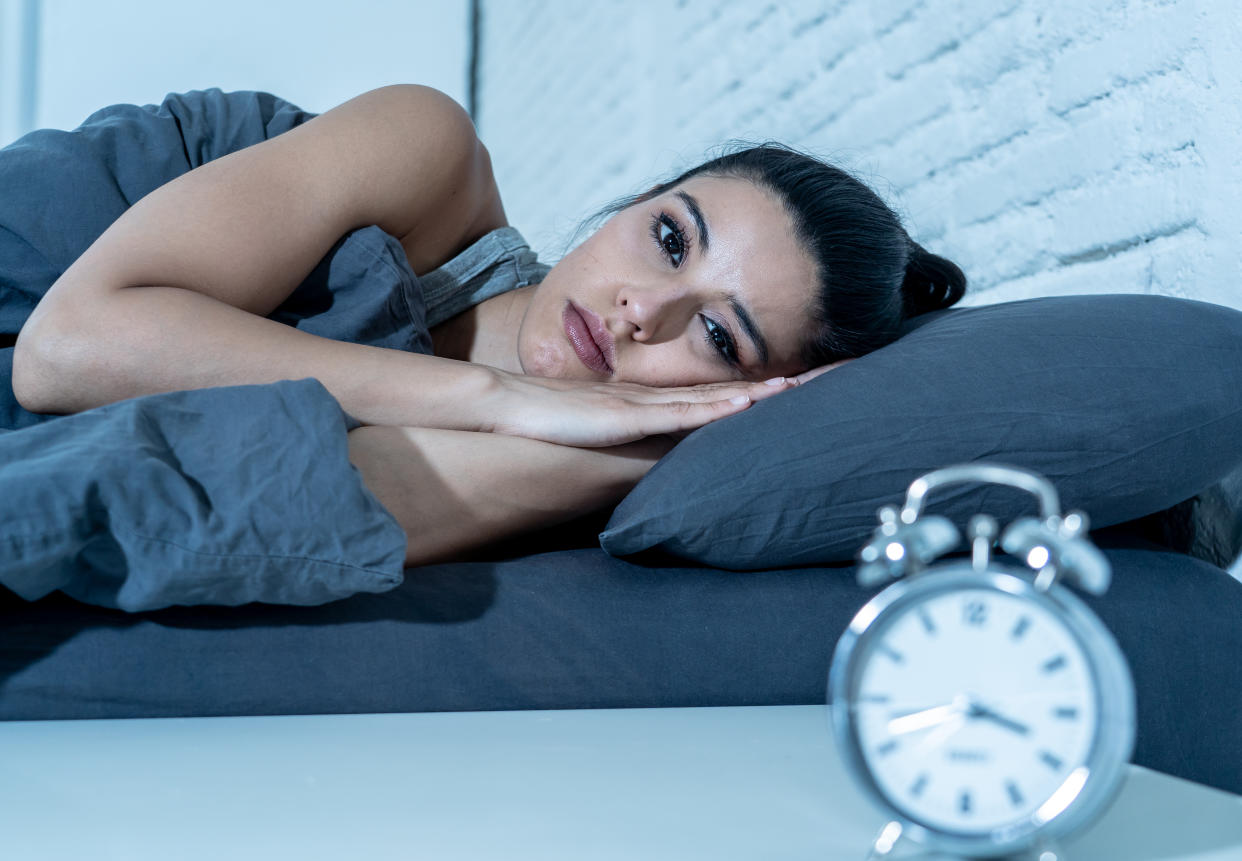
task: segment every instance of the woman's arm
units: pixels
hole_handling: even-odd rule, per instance
[[[279,136],[207,163],[145,196],[118,219],[52,286],[21,331],[14,360],[14,388],[22,404],[39,412],[73,412],[128,397],[161,391],[315,376],[361,420],[379,422],[426,417],[445,426],[469,427],[466,417],[436,414],[437,409],[452,406],[436,393],[481,378],[464,364],[329,341],[265,319],[305,278],[342,235],[373,223],[401,239],[416,268],[433,266],[505,220],[487,157],[465,112],[444,95],[423,87],[397,86],[369,92]]]
[[[512,535],[559,523],[617,503],[674,443],[667,438],[652,438],[622,446],[600,449],[582,449],[511,436],[417,428],[363,427],[349,433],[350,458],[373,493],[400,523],[407,535],[406,565],[416,565],[445,560]]]
[[[350,414],[367,424],[499,431],[576,444],[605,445],[693,427],[743,408],[725,400],[736,395],[765,396],[771,391],[742,384],[672,395],[614,387],[557,385],[453,360],[323,339],[265,318],[295,289],[337,240],[352,229],[373,224],[400,238],[417,270],[430,267],[505,220],[487,155],[464,111],[444,95],[423,87],[395,86],[366,93],[279,136],[207,163],[152,192],[128,210],[52,286],[20,332],[14,356],[13,387],[20,404],[34,412],[69,413],[134,396],[164,391],[313,377],[320,380]]]

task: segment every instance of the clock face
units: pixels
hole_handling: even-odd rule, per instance
[[[961,588],[930,593],[891,609],[894,616],[860,642],[852,690],[857,738],[863,758],[876,783],[891,804],[915,822],[942,832],[979,834],[1024,821],[1038,812],[1044,821],[1055,817],[1074,797],[1087,773],[1080,768],[1087,760],[1097,732],[1097,688],[1085,650],[1064,623],[1043,604],[992,588]]]

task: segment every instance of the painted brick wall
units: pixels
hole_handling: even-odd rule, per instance
[[[836,0],[778,3],[713,0],[601,2],[483,0],[477,119],[491,152],[510,216],[547,259],[559,256],[578,220],[610,199],[639,190],[700,159],[715,145],[730,139],[777,139],[837,160],[871,182],[904,216],[916,240],[958,261],[972,278],[971,304],[1062,293],[1125,291],[1187,296],[1242,308],[1242,4],[1229,0]]]

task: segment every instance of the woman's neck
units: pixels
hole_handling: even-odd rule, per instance
[[[492,297],[436,326],[431,331],[435,355],[495,367],[515,373],[523,373],[518,356],[518,334],[528,305],[536,285],[530,285]]]

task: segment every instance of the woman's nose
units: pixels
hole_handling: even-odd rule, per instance
[[[643,286],[627,285],[618,292],[617,303],[621,318],[633,326],[632,337],[638,341],[655,341],[667,336],[669,332],[678,329],[680,318],[684,317],[690,304],[687,291],[673,285]]]

